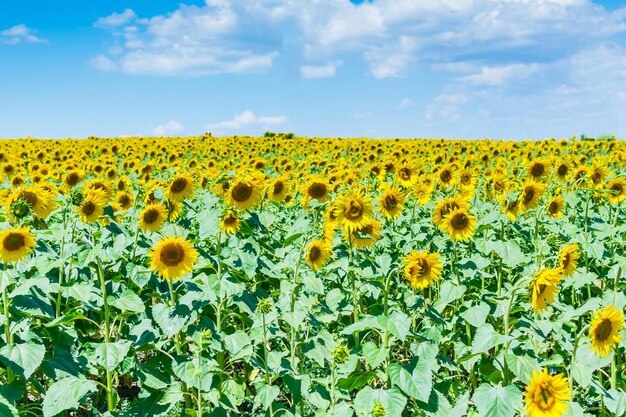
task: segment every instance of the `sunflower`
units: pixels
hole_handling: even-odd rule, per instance
[[[129,209],[133,204],[133,196],[127,192],[121,191],[117,194],[115,201],[119,206],[124,211]]]
[[[92,190],[100,190],[104,192],[107,200],[111,198],[112,194],[112,190],[110,184],[104,180],[98,179],[93,179],[86,182],[84,186],[84,194]]]
[[[573,274],[577,267],[577,262],[580,256],[578,244],[572,244],[564,247],[561,250],[558,257],[559,265],[564,277],[569,277]]]
[[[152,252],[148,255],[150,259],[150,266],[158,275],[164,279],[173,281],[181,278],[185,273],[193,270],[193,267],[198,257],[198,252],[192,247],[191,243],[187,241],[182,237],[166,237],[161,240],[152,248]]]
[[[502,208],[502,212],[507,216],[510,221],[514,221],[518,218],[519,208],[519,200],[516,198],[512,198],[509,196],[505,196],[500,199],[500,203]]]
[[[430,202],[432,189],[430,186],[420,183],[414,187],[413,192],[418,201],[419,204],[422,205],[428,204]]]
[[[622,310],[617,308],[613,305],[609,305],[603,309],[598,309],[593,315],[589,331],[589,336],[592,342],[591,347],[596,354],[603,358],[608,356],[612,348],[621,341],[622,337],[620,333],[624,326],[624,316]]]
[[[527,167],[528,171],[528,175],[532,181],[541,181],[544,177],[548,175],[550,171],[549,165],[549,161],[542,159],[535,159],[530,162]]]
[[[405,195],[396,188],[391,186],[392,187],[385,187],[382,193],[379,197],[379,211],[388,219],[394,219],[398,217],[402,212],[404,208]]]
[[[44,219],[48,217],[58,204],[53,201],[54,196],[46,189],[40,186],[35,186],[33,187],[27,187],[16,190],[6,199],[6,211],[10,212],[11,205],[20,198],[26,201],[30,205],[31,209],[35,216]]]
[[[333,253],[330,242],[316,239],[308,246],[305,256],[306,261],[312,269],[317,271],[323,267],[331,257]]]
[[[549,375],[546,368],[543,368],[541,372],[533,371],[532,378],[526,388],[525,399],[525,406],[524,410],[529,417],[560,417],[564,415],[569,406],[566,402],[571,399],[568,381],[563,374]]]
[[[477,176],[474,170],[469,168],[465,168],[458,173],[457,178],[457,182],[461,190],[472,190],[476,188],[477,180]]]
[[[84,198],[81,205],[77,209],[82,221],[85,223],[92,223],[99,219],[103,215],[105,206],[107,205],[108,199],[104,191],[97,189],[92,189],[84,194]]]
[[[404,261],[405,259],[404,275],[410,286],[417,289],[424,289],[438,280],[441,275],[443,267],[443,263],[439,254],[437,253],[430,253],[427,251],[417,252],[419,251],[414,251],[405,256]]]
[[[545,191],[545,185],[541,183],[533,182],[529,182],[524,185],[521,191],[520,198],[520,206],[524,211],[529,210],[537,206],[541,197]]]
[[[404,163],[397,167],[395,173],[398,182],[402,187],[407,188],[411,188],[417,182],[418,176],[415,170],[415,168],[412,164]]]
[[[251,209],[259,203],[261,198],[261,193],[258,184],[251,178],[249,179],[242,179],[236,180],[231,183],[230,187],[225,196],[226,201],[229,205],[245,211]]]
[[[367,224],[372,216],[373,211],[372,200],[364,195],[360,192],[350,192],[334,202],[335,211],[333,212],[336,214],[338,223],[344,227],[349,231],[361,228]]]
[[[35,235],[30,232],[27,228],[20,228],[18,229],[10,229],[0,232],[0,260],[6,263],[9,262],[17,262],[30,254],[36,245],[35,239]]]
[[[182,175],[174,178],[171,182],[167,188],[167,192],[168,198],[172,201],[178,202],[182,201],[186,198],[189,199],[193,197],[195,187],[193,178],[188,175]]]
[[[161,229],[167,217],[167,209],[161,204],[157,203],[153,204],[147,205],[139,215],[139,226],[142,230],[151,232],[155,232]]]
[[[308,207],[310,201],[315,200],[319,203],[323,203],[330,200],[330,187],[327,181],[321,178],[312,178],[306,182],[302,189],[303,198],[302,202],[304,207]]]
[[[219,224],[220,229],[227,234],[234,234],[238,231],[241,226],[241,220],[233,210],[228,210],[223,214]]]
[[[559,163],[558,164],[555,168],[555,172],[557,180],[561,182],[565,182],[571,173],[571,166],[569,162],[568,161],[564,161]]]
[[[452,240],[463,242],[469,240],[474,233],[476,228],[476,218],[471,214],[467,208],[460,208],[451,211],[443,220],[441,227],[449,235]]]
[[[606,190],[609,191],[607,198],[610,204],[618,204],[622,202],[626,197],[626,180],[619,178],[614,178],[610,180],[606,187]]]
[[[551,217],[559,219],[563,217],[566,205],[565,201],[561,195],[555,195],[548,203],[546,210],[547,214]]]
[[[531,286],[531,297],[532,307],[536,312],[540,312],[544,310],[555,301],[558,290],[558,285],[561,281],[562,277],[560,269],[543,269],[536,274]]]
[[[440,185],[449,186],[454,186],[454,176],[453,167],[450,165],[445,165],[438,170],[437,175],[437,179]]]
[[[432,220],[434,224],[440,227],[443,225],[443,221],[446,216],[451,212],[455,210],[463,208],[467,208],[467,201],[458,196],[453,198],[447,198],[438,202],[435,207],[433,213]]]
[[[597,187],[602,185],[607,177],[608,177],[610,173],[606,167],[602,165],[598,164],[594,164],[591,168],[589,173],[589,177],[593,185]]]
[[[281,176],[272,180],[269,185],[267,195],[270,200],[280,202],[284,201],[286,197],[290,190],[289,183],[285,177]]]
[[[63,182],[68,189],[72,188],[79,184],[83,179],[85,174],[83,170],[78,169],[72,169],[66,173],[63,177]]]
[[[375,219],[371,218],[365,225],[359,228],[348,231],[348,229],[344,229],[345,231],[346,240],[351,240],[352,246],[358,249],[370,247],[374,245],[381,235],[381,223]]]

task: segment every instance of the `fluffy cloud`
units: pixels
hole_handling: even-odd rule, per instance
[[[431,65],[454,65],[461,61],[484,61],[489,54],[507,53],[512,65],[527,61],[529,55],[539,60],[561,59],[626,30],[626,8],[609,11],[589,0],[377,0],[357,5],[347,0],[244,0],[233,2],[222,0],[207,0],[203,6],[181,5],[170,13],[153,17],[136,19],[133,11],[127,10],[98,20],[97,25],[109,27],[124,40],[122,53],[114,58],[121,70],[129,73],[184,76],[197,76],[216,73],[266,71],[271,68],[277,56],[292,54],[299,62],[301,77],[333,76],[336,67],[327,63],[347,60],[355,57],[367,65],[371,74],[377,78],[400,77],[422,62]],[[490,84],[488,77],[514,77],[521,67],[497,68],[501,62],[481,62],[486,72],[469,81]]]
[[[30,28],[23,24],[19,24],[4,30],[0,31],[0,43],[9,44],[32,43],[45,43],[47,40],[40,38],[35,35],[35,29]]]
[[[182,132],[184,127],[179,121],[172,120],[162,125],[160,125],[153,129],[153,134],[156,136],[162,136],[173,135]]]
[[[245,111],[235,116],[229,120],[213,123],[206,126],[206,130],[221,132],[231,132],[250,127],[269,127],[269,126],[282,124],[287,122],[288,118],[284,116],[258,116],[249,110],[245,110]]]

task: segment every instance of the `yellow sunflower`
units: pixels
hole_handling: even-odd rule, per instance
[[[555,172],[557,180],[561,182],[565,182],[571,173],[571,165],[568,161],[564,161],[557,164],[555,168]]]
[[[195,187],[193,178],[188,175],[182,175],[174,178],[169,185],[167,189],[167,193],[168,197],[171,201],[179,202],[184,200],[185,198],[189,199],[193,197]]]
[[[449,235],[452,240],[461,241],[468,241],[474,233],[476,228],[476,218],[470,213],[468,209],[463,207],[450,211],[443,220],[441,226],[444,231]]]
[[[349,231],[361,228],[367,224],[372,216],[373,211],[372,200],[359,192],[350,192],[334,202],[335,211],[333,212],[336,214],[338,223],[344,227]]]
[[[192,247],[191,243],[187,241],[182,237],[166,237],[161,240],[152,248],[152,252],[148,255],[150,259],[150,266],[158,275],[164,279],[173,281],[179,279],[186,273],[192,271],[198,256],[198,252]]]
[[[474,170],[469,168],[465,168],[458,173],[457,180],[458,185],[461,190],[472,190],[476,188],[477,180],[477,176]]]
[[[626,197],[626,180],[619,178],[614,178],[610,180],[606,187],[606,190],[609,191],[607,198],[610,204],[618,204],[622,202]]]
[[[443,267],[443,261],[438,253],[430,253],[427,251],[417,252],[419,251],[414,251],[405,256],[404,261],[405,259],[404,275],[410,286],[417,289],[423,289],[436,282],[441,275]]]
[[[167,217],[167,209],[161,204],[157,203],[153,204],[147,205],[139,215],[139,226],[142,230],[150,232],[155,232],[161,229]]]
[[[395,172],[395,176],[398,182],[402,187],[407,188],[411,188],[417,182],[418,176],[413,165],[408,163],[404,163],[397,167]]]
[[[108,182],[100,179],[93,179],[85,182],[83,193],[87,193],[93,190],[99,190],[104,192],[107,200],[111,198],[112,194],[112,188]]]
[[[228,234],[234,234],[238,231],[241,226],[241,220],[233,210],[227,210],[223,215],[220,221],[219,226],[221,230]]]
[[[305,184],[302,188],[302,203],[304,207],[308,207],[310,201],[315,200],[320,203],[323,203],[330,200],[330,187],[327,181],[321,178],[310,178]]]
[[[84,176],[84,171],[77,169],[72,169],[66,173],[63,177],[63,182],[67,188],[71,189],[77,185],[83,180]]]
[[[541,197],[545,191],[545,185],[541,183],[533,182],[529,182],[524,185],[521,191],[520,198],[520,205],[523,210],[529,210],[537,206]]]
[[[434,224],[440,227],[443,225],[443,221],[446,216],[451,212],[462,208],[465,209],[467,208],[467,201],[458,196],[453,198],[447,198],[438,202],[434,208],[432,220]]]
[[[125,211],[132,207],[133,203],[134,200],[132,195],[126,192],[122,191],[120,191],[116,196],[115,201],[119,206],[121,209]]]
[[[19,228],[17,229],[8,229],[0,232],[0,260],[6,263],[9,262],[17,262],[30,254],[36,245],[35,239],[35,235],[30,232],[27,228]]]
[[[91,188],[91,190],[84,194],[84,198],[82,204],[77,209],[81,219],[84,223],[92,223],[98,220],[103,215],[105,206],[107,205],[108,199],[104,191],[100,189]]]
[[[360,228],[349,230],[344,228],[346,240],[351,241],[352,242],[352,246],[358,249],[363,248],[371,247],[380,239],[382,226],[380,222],[372,218],[364,225]]]
[[[622,337],[620,333],[624,326],[624,316],[622,310],[617,308],[613,305],[609,305],[603,309],[598,309],[593,315],[589,331],[589,336],[592,342],[591,347],[596,354],[603,358],[608,356],[612,348],[621,341]]]
[[[404,194],[394,187],[385,187],[382,193],[379,197],[379,210],[386,218],[390,219],[394,219],[398,217],[402,212],[404,208],[404,202],[405,198]]]
[[[559,254],[558,260],[559,262],[559,267],[562,271],[564,277],[569,277],[573,274],[577,267],[577,262],[580,256],[578,244],[571,244],[562,248]]]
[[[421,183],[414,187],[413,192],[417,200],[420,205],[424,205],[429,203],[431,198],[432,187]]]
[[[514,221],[518,218],[519,210],[519,200],[515,198],[507,197],[509,196],[505,196],[500,199],[500,203],[502,208],[502,212],[507,216],[510,221]]]
[[[549,216],[558,219],[563,217],[566,205],[564,198],[560,195],[555,195],[548,203],[546,207],[546,211]]]
[[[558,284],[561,282],[562,276],[560,269],[543,269],[536,274],[531,286],[531,299],[532,307],[536,312],[540,312],[544,310],[555,301],[558,290]]]
[[[549,375],[546,368],[543,368],[541,372],[533,371],[532,378],[526,388],[525,397],[525,411],[529,417],[559,417],[563,416],[569,407],[567,403],[571,398],[568,381],[563,374]]]
[[[252,179],[240,179],[232,182],[228,191],[227,192],[225,197],[227,204],[243,211],[248,210],[256,206],[260,202],[261,196],[261,191],[257,183]]]
[[[35,186],[33,187],[27,187],[19,189],[10,194],[6,201],[6,211],[11,213],[11,205],[20,198],[25,200],[30,205],[31,209],[35,216],[44,219],[48,217],[57,206],[57,203],[53,201],[54,196],[46,189],[40,186]]]
[[[330,242],[316,239],[308,246],[305,256],[306,261],[312,269],[317,271],[323,267],[331,257],[333,253],[332,248]]]
[[[289,183],[286,177],[281,176],[272,180],[269,185],[267,195],[270,200],[280,202],[284,201],[290,190]]]
[[[529,177],[534,181],[541,181],[544,177],[548,175],[550,171],[549,161],[544,159],[535,159],[529,163],[527,168]]]

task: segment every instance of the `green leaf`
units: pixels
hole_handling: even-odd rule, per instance
[[[226,349],[230,355],[232,361],[249,357],[253,354],[253,348],[249,337],[243,330],[239,330],[234,333],[225,337],[224,342]]]
[[[179,306],[175,309],[172,309],[171,307],[161,303],[153,306],[152,311],[153,318],[166,336],[172,338],[182,329],[189,319],[189,314],[185,314],[185,310],[189,309],[184,306]]]
[[[136,293],[129,289],[127,289],[117,298],[109,297],[109,304],[119,309],[124,312],[143,313],[145,310],[145,306],[142,300]]]
[[[52,417],[65,410],[78,408],[80,404],[79,402],[86,394],[96,392],[97,386],[95,382],[82,378],[72,377],[68,377],[53,383],[46,392],[42,407],[44,417]]]
[[[441,286],[440,291],[440,298],[434,302],[433,307],[441,314],[445,308],[447,306],[454,301],[462,297],[465,293],[468,288],[464,285],[460,285],[460,286],[449,281],[444,281]]]
[[[607,396],[604,397],[604,402],[607,408],[614,416],[619,417],[623,416],[626,412],[626,393],[620,390],[610,389]]]
[[[41,364],[45,355],[45,346],[34,343],[28,341],[27,343],[19,344],[6,345],[0,349],[0,359],[4,364],[10,368],[16,373],[26,379],[30,377]]]
[[[345,378],[340,379],[337,383],[337,387],[349,391],[359,389],[368,384],[371,380],[377,376],[378,371],[372,370],[365,372],[359,370],[353,372]]]
[[[471,325],[477,328],[484,324],[490,312],[490,308],[488,304],[484,302],[482,302],[469,308],[465,311],[461,313],[461,317],[467,321]]]
[[[119,341],[115,342],[92,344],[96,347],[94,353],[94,359],[97,365],[101,366],[110,371],[114,370],[118,364],[122,362],[128,353],[131,343],[130,341]]]
[[[404,313],[402,311],[396,310],[389,316],[383,316],[385,315],[378,316],[378,322],[382,328],[387,330],[390,333],[402,341],[404,341],[410,330],[411,322],[410,318]]]
[[[432,373],[430,368],[425,361],[419,361],[412,372],[410,370],[398,363],[392,363],[389,367],[389,373],[392,384],[399,387],[405,393],[413,398],[423,402],[428,402],[432,388]]]
[[[474,341],[472,348],[472,354],[485,353],[494,347],[512,340],[512,337],[502,335],[496,332],[492,325],[487,323],[477,329],[475,336]]]
[[[481,417],[512,417],[516,415],[516,410],[521,410],[522,406],[522,393],[515,385],[510,385],[506,387],[499,386],[494,386],[487,384],[482,384],[477,389],[472,399]]]
[[[254,401],[254,408],[257,409],[261,406],[263,410],[267,410],[274,401],[278,396],[280,394],[280,390],[278,386],[270,385],[266,385],[263,381],[257,385],[256,390],[256,395]]]
[[[386,407],[387,417],[401,417],[407,402],[406,397],[396,388],[391,388],[390,390],[376,389],[366,386],[356,396],[354,400],[354,409],[359,417],[371,417],[372,408],[377,401]]]
[[[389,350],[382,347],[378,347],[374,342],[370,341],[365,343],[362,347],[362,352],[365,359],[367,363],[371,368],[376,369],[386,358]]]

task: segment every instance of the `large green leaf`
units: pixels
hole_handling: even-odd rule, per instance
[[[96,364],[110,371],[114,370],[124,359],[128,353],[131,345],[131,341],[119,341],[115,342],[92,344],[95,346],[94,355],[94,359]]]
[[[522,393],[515,385],[510,385],[506,387],[499,386],[494,386],[487,384],[482,384],[477,389],[472,399],[481,417],[514,417],[522,407]]]
[[[81,400],[86,394],[95,392],[97,388],[96,382],[81,378],[71,376],[58,381],[51,385],[45,394],[42,407],[44,417],[53,417],[65,410],[78,408]]]
[[[28,343],[6,345],[0,349],[0,359],[4,364],[10,368],[16,373],[26,379],[30,377],[41,364],[45,355],[45,346],[31,342],[26,342]]]
[[[371,417],[372,409],[375,403],[381,403],[386,409],[388,417],[401,417],[407,401],[406,397],[396,388],[391,388],[390,390],[376,389],[366,386],[356,396],[354,400],[354,409],[359,417]]]

